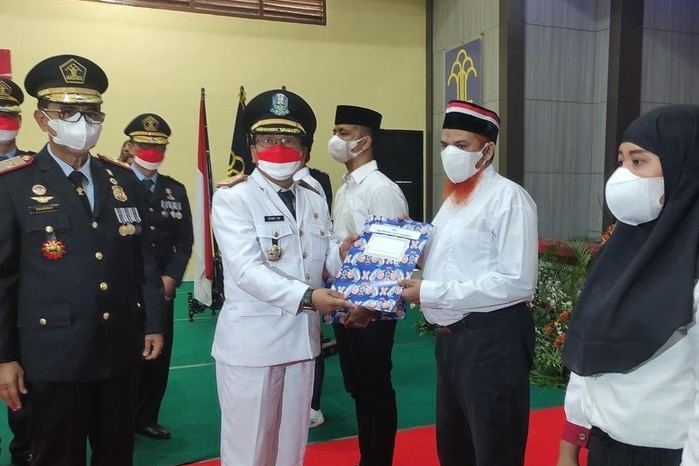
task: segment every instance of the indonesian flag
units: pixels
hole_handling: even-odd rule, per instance
[[[207,306],[212,305],[212,286],[214,275],[213,247],[210,214],[212,190],[209,155],[208,132],[206,120],[205,97],[204,89],[202,88],[200,106],[197,162],[196,183],[196,200],[193,217],[194,231],[195,274],[193,286],[193,297],[201,303]]]

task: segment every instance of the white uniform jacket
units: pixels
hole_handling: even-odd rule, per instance
[[[218,361],[235,366],[270,366],[312,359],[319,353],[319,320],[315,312],[298,309],[307,287],[321,288],[324,264],[330,273],[336,274],[340,268],[339,245],[333,233],[327,205],[321,196],[311,190],[295,184],[297,221],[295,220],[277,193],[279,188],[268,180],[256,169],[247,180],[229,188],[220,189],[214,194],[212,204],[212,228],[220,250],[223,265],[225,301],[218,318],[211,355]],[[276,243],[284,251],[278,262],[268,259],[268,250]]]

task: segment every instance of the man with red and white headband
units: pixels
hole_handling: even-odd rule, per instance
[[[166,121],[156,113],[145,113],[134,118],[123,131],[130,138],[124,145],[132,159],[131,168],[143,186],[147,205],[146,217],[148,222],[156,260],[163,284],[165,309],[167,317],[163,351],[158,359],[143,362],[141,370],[135,428],[138,433],[154,439],[164,440],[170,438],[170,431],[158,423],[159,410],[166,390],[173,344],[174,302],[176,287],[180,284],[192,251],[193,237],[192,216],[185,186],[172,177],[159,173],[159,168],[164,160],[171,130]]]
[[[446,177],[444,190],[445,200],[433,221],[435,229],[421,257],[422,279],[407,279],[398,283],[406,287],[402,297],[414,303],[419,303],[426,319],[437,326],[436,349],[437,383],[436,434],[440,466],[523,466],[527,436],[529,407],[529,375],[534,347],[534,323],[527,302],[532,299],[537,277],[538,246],[536,205],[524,188],[497,173],[492,165],[500,122],[496,112],[468,102],[452,101],[447,105],[441,136],[441,158]]]
[[[320,194],[303,181],[295,182],[293,176],[307,158],[316,126],[316,118],[311,108],[303,98],[283,88],[264,92],[251,100],[246,107],[243,116],[255,170],[247,179],[217,191],[212,201],[212,227],[222,256],[225,301],[219,314],[211,353],[216,361],[216,376],[221,415],[221,466],[302,466],[308,432],[315,358],[320,352],[320,322],[316,311],[327,313],[347,307],[357,309],[342,294],[323,287],[323,270],[335,275],[355,236],[345,239],[340,245],[334,236],[327,204]]]
[[[8,159],[17,156],[33,154],[33,152],[26,152],[18,149],[16,145],[16,137],[21,126],[21,110],[20,106],[24,99],[24,95],[20,87],[8,78],[0,78],[0,161]]]

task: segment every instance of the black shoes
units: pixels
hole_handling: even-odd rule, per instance
[[[23,456],[18,456],[12,455],[11,462],[12,465],[17,466],[29,466],[31,465],[32,455],[33,454],[29,453]]]
[[[152,425],[146,426],[136,429],[136,432],[142,435],[155,439],[162,440],[169,439],[171,436],[169,431],[164,427],[158,424],[154,424]]]

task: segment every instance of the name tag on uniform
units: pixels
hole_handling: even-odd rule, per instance
[[[274,215],[272,216],[265,216],[264,218],[265,222],[273,222],[284,221],[284,218],[286,218],[282,215]]]

